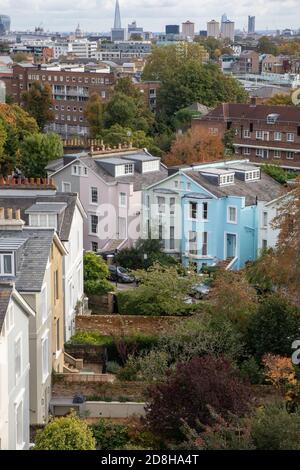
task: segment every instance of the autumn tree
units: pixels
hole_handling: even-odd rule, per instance
[[[102,100],[99,94],[95,92],[90,95],[85,111],[85,116],[89,125],[90,131],[90,135],[92,138],[96,138],[100,136],[103,129],[104,123],[104,105]]]
[[[293,104],[292,99],[290,94],[276,93],[278,94],[276,94],[270,98],[267,99],[266,102],[267,105],[273,105],[278,106],[276,105],[285,106],[292,106]]]
[[[258,41],[257,50],[260,54],[270,54],[276,56],[278,55],[278,48],[276,44],[270,38],[266,36],[262,36]]]
[[[29,91],[25,92],[22,97],[23,102],[25,110],[34,118],[38,124],[40,130],[43,131],[46,125],[54,120],[54,112],[50,109],[53,105],[52,90],[50,85],[46,83],[44,84],[40,82],[33,82]]]
[[[194,128],[182,135],[178,135],[172,144],[170,151],[164,158],[164,163],[167,165],[178,165],[206,162],[217,160],[224,158],[224,148],[221,137],[212,135],[205,131]]]
[[[247,409],[250,396],[249,389],[238,376],[236,371],[228,360],[221,357],[217,359],[212,356],[207,355],[200,357],[195,357],[188,363],[179,363],[173,373],[169,373],[164,382],[149,387],[149,401],[146,418],[151,430],[159,436],[169,439],[181,439],[183,435],[183,423],[194,428],[199,422],[204,425],[211,423],[212,418],[208,406],[209,405],[218,413],[226,418],[230,412],[241,416]]]

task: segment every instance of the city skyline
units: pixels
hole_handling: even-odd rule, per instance
[[[247,30],[248,15],[256,16],[256,30],[272,30],[288,28],[296,29],[300,28],[300,23],[297,19],[300,14],[300,4],[295,0],[286,0],[282,2],[271,0],[264,1],[258,0],[251,3],[247,0],[241,2],[225,0],[221,7],[216,0],[210,0],[209,2],[192,0],[188,6],[182,4],[177,0],[145,0],[141,3],[136,0],[122,0],[120,4],[123,25],[126,25],[134,19],[146,30],[157,32],[164,31],[165,24],[179,24],[188,20],[195,22],[195,32],[205,28],[207,21],[213,19],[220,20],[221,16],[225,13],[230,20],[234,21],[237,29]],[[12,30],[31,30],[37,26],[42,25],[46,31],[74,31],[79,21],[83,31],[105,32],[109,31],[113,25],[114,20],[115,0],[80,0],[74,9],[72,0],[0,0],[0,13],[11,16]],[[204,9],[205,16],[200,15]],[[99,15],[94,13],[99,11]]]

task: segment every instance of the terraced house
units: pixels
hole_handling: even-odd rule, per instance
[[[164,180],[149,186],[144,192],[143,217],[143,231],[144,237],[161,239],[166,252],[180,257],[185,267],[192,263],[199,272],[204,266],[213,266],[221,264],[227,269],[238,269],[243,267],[247,261],[255,260],[259,252],[259,234],[262,223],[261,215],[264,205],[277,198],[282,194],[282,188],[279,184],[248,161],[242,160],[232,160],[196,165],[180,169]]]

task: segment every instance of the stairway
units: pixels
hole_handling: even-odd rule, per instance
[[[218,265],[216,265],[218,269],[221,269],[226,270],[234,258],[232,257],[228,257],[228,258],[224,260],[220,260],[217,264]]]
[[[81,359],[76,359],[68,353],[64,352],[64,361],[63,372],[66,373],[79,373],[80,371],[83,367],[83,360]]]
[[[119,249],[120,246],[123,245],[126,240],[120,240],[112,239],[108,241],[101,251],[104,252],[114,252]]]

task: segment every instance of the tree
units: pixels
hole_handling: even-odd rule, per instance
[[[195,357],[188,363],[179,363],[174,372],[169,374],[164,382],[149,387],[149,403],[146,409],[146,418],[151,430],[158,435],[168,439],[181,439],[183,435],[183,423],[194,428],[199,422],[204,425],[211,423],[211,416],[208,405],[223,417],[227,417],[230,412],[240,416],[247,411],[250,395],[249,388],[239,377],[236,371],[228,360],[221,357],[217,359],[210,355],[199,357]]]
[[[99,94],[95,92],[90,95],[86,108],[85,112],[85,116],[88,122],[90,129],[90,135],[92,138],[96,138],[100,136],[103,129],[104,123],[104,107],[103,103]]]
[[[118,92],[114,93],[110,100],[107,104],[105,111],[105,126],[110,127],[114,125],[114,124],[118,124],[123,127],[133,127],[135,116],[136,106],[134,102],[134,99],[128,96],[123,93]]]
[[[262,36],[258,41],[257,50],[260,54],[270,54],[276,56],[278,55],[278,49],[276,45],[270,38],[266,36]]]
[[[101,418],[98,423],[92,426],[92,431],[98,445],[100,446],[101,450],[107,450],[122,449],[128,442],[130,438],[129,436],[128,427],[122,424],[117,424],[109,422]]]
[[[53,105],[52,90],[49,84],[47,83],[44,84],[40,82],[33,82],[29,91],[25,92],[22,97],[25,109],[31,116],[35,118],[40,130],[43,131],[46,125],[54,120],[54,112],[50,109]]]
[[[130,40],[135,41],[143,41],[143,38],[141,34],[139,33],[131,33],[130,36]]]
[[[20,52],[16,52],[12,57],[12,60],[17,63],[27,62],[28,60],[28,55],[26,53],[19,51]]]
[[[86,423],[77,417],[74,412],[69,415],[65,417],[52,419],[50,421],[43,430],[38,430],[36,434],[34,450],[95,450],[96,442],[92,432]]]
[[[292,106],[293,104],[293,102],[290,94],[277,93],[277,94],[266,100],[266,104],[269,105],[275,105]]]
[[[140,315],[151,315],[155,316],[166,315],[184,315],[190,312],[189,307],[185,302],[187,296],[191,290],[195,280],[195,276],[185,276],[179,275],[176,266],[163,266],[158,263],[154,263],[147,271],[137,269],[134,273],[141,283],[136,289],[125,292],[118,295],[119,304],[122,305],[122,311],[127,313],[138,311]]]
[[[162,245],[160,240],[154,239],[139,239],[134,247],[124,249],[117,254],[116,258],[116,262],[123,267],[130,269],[147,269],[157,262],[164,266],[177,265],[176,260],[172,257],[165,254],[162,250]]]
[[[246,335],[246,340],[249,351],[260,360],[266,353],[271,353],[284,356],[290,356],[292,342],[298,337],[300,324],[299,311],[278,294],[271,294],[264,299],[259,305],[258,310],[250,317]]]
[[[225,151],[225,153],[227,156],[231,156],[233,155],[235,150],[234,145],[234,141],[235,133],[234,129],[229,129],[231,130],[226,130],[224,133],[223,139],[223,143]]]
[[[109,270],[107,265],[103,259],[99,256],[92,252],[86,252],[84,255],[84,290],[87,295],[101,295],[108,292],[113,290],[112,284],[107,280],[109,276]]]
[[[50,161],[59,158],[63,156],[63,145],[60,137],[56,134],[33,134],[25,137],[20,148],[21,153],[20,168],[23,173],[26,177],[33,177],[37,178],[46,176],[46,172],[45,168]]]
[[[223,159],[224,157],[224,148],[221,137],[212,135],[205,131],[194,128],[182,135],[178,135],[173,142],[169,153],[164,158],[164,163],[169,166],[213,161]]]

